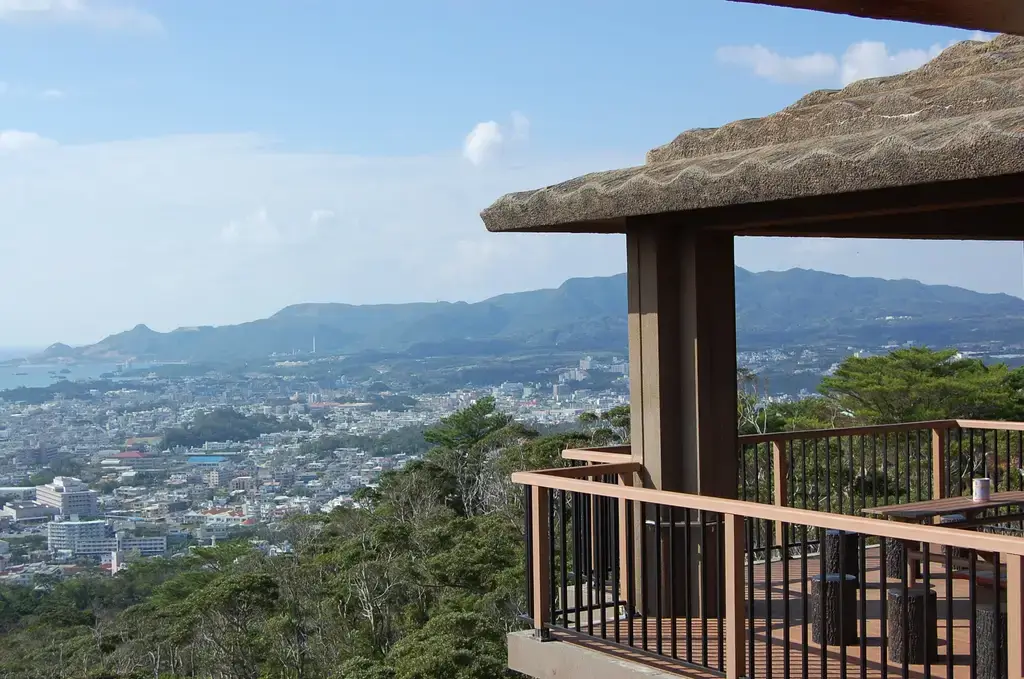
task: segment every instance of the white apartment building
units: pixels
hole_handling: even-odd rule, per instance
[[[127,553],[136,552],[144,556],[156,556],[164,554],[167,548],[166,536],[137,537],[129,533],[123,532],[113,535],[107,522],[101,520],[89,521],[56,521],[48,524],[48,549],[52,552],[63,551],[71,553],[74,557],[83,556],[100,557],[117,552]]]
[[[47,542],[48,550],[52,552],[61,551],[69,551],[76,554],[84,551],[92,551],[89,547],[95,547],[113,537],[107,522],[102,520],[82,521],[55,521],[47,524]]]
[[[61,516],[68,517],[72,515],[93,516],[98,515],[98,493],[89,489],[87,485],[78,478],[58,476],[54,478],[53,482],[36,487],[36,499],[40,504],[58,509]]]
[[[204,476],[207,486],[212,489],[217,489],[227,484],[230,478],[229,473],[224,469],[214,469],[207,472]]]

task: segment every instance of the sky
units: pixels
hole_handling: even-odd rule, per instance
[[[645,152],[687,130],[775,112],[809,91],[915,68],[956,40],[990,38],[964,31],[873,21],[711,0],[571,0],[498,3],[482,0],[218,0],[0,0],[0,346],[39,347],[55,342],[87,343],[143,322],[156,330],[253,320],[298,302],[378,303],[478,299],[505,292],[556,286],[569,277],[615,274],[626,268],[622,236],[487,234],[478,212],[504,193],[543,186],[589,172],[642,163]],[[1024,293],[1021,248],[1004,244],[739,239],[736,263],[753,270],[805,267],[852,275],[910,278],[990,292]]]

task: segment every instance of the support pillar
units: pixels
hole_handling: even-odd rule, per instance
[[[644,487],[729,498],[736,498],[738,486],[734,237],[729,233],[695,230],[662,221],[642,220],[627,226],[631,399],[631,443],[633,459],[642,462]],[[721,569],[720,530],[706,531],[707,545],[692,541],[690,573],[705,572],[706,587],[700,587],[695,577],[691,579],[691,602],[700,602],[702,590],[712,593],[721,591],[717,584]],[[720,601],[707,600],[705,611],[710,615],[717,614]],[[676,583],[682,582],[681,572],[674,577]],[[684,540],[676,539],[677,548]]]

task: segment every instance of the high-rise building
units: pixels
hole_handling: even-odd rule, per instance
[[[67,517],[72,515],[89,516],[94,516],[98,514],[98,493],[89,489],[87,485],[78,478],[58,476],[50,483],[42,485],[36,487],[36,499],[40,504],[58,509],[61,516]]]

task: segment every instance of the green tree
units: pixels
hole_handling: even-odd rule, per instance
[[[899,349],[887,355],[864,358],[848,357],[833,374],[823,379],[819,392],[838,404],[841,410],[866,423],[880,424],[956,418],[973,419],[997,419],[1020,418],[1023,413],[1020,386],[1023,379],[1019,371],[1012,372],[1003,364],[987,365],[978,359],[961,358],[954,349],[938,351],[922,348]]]

